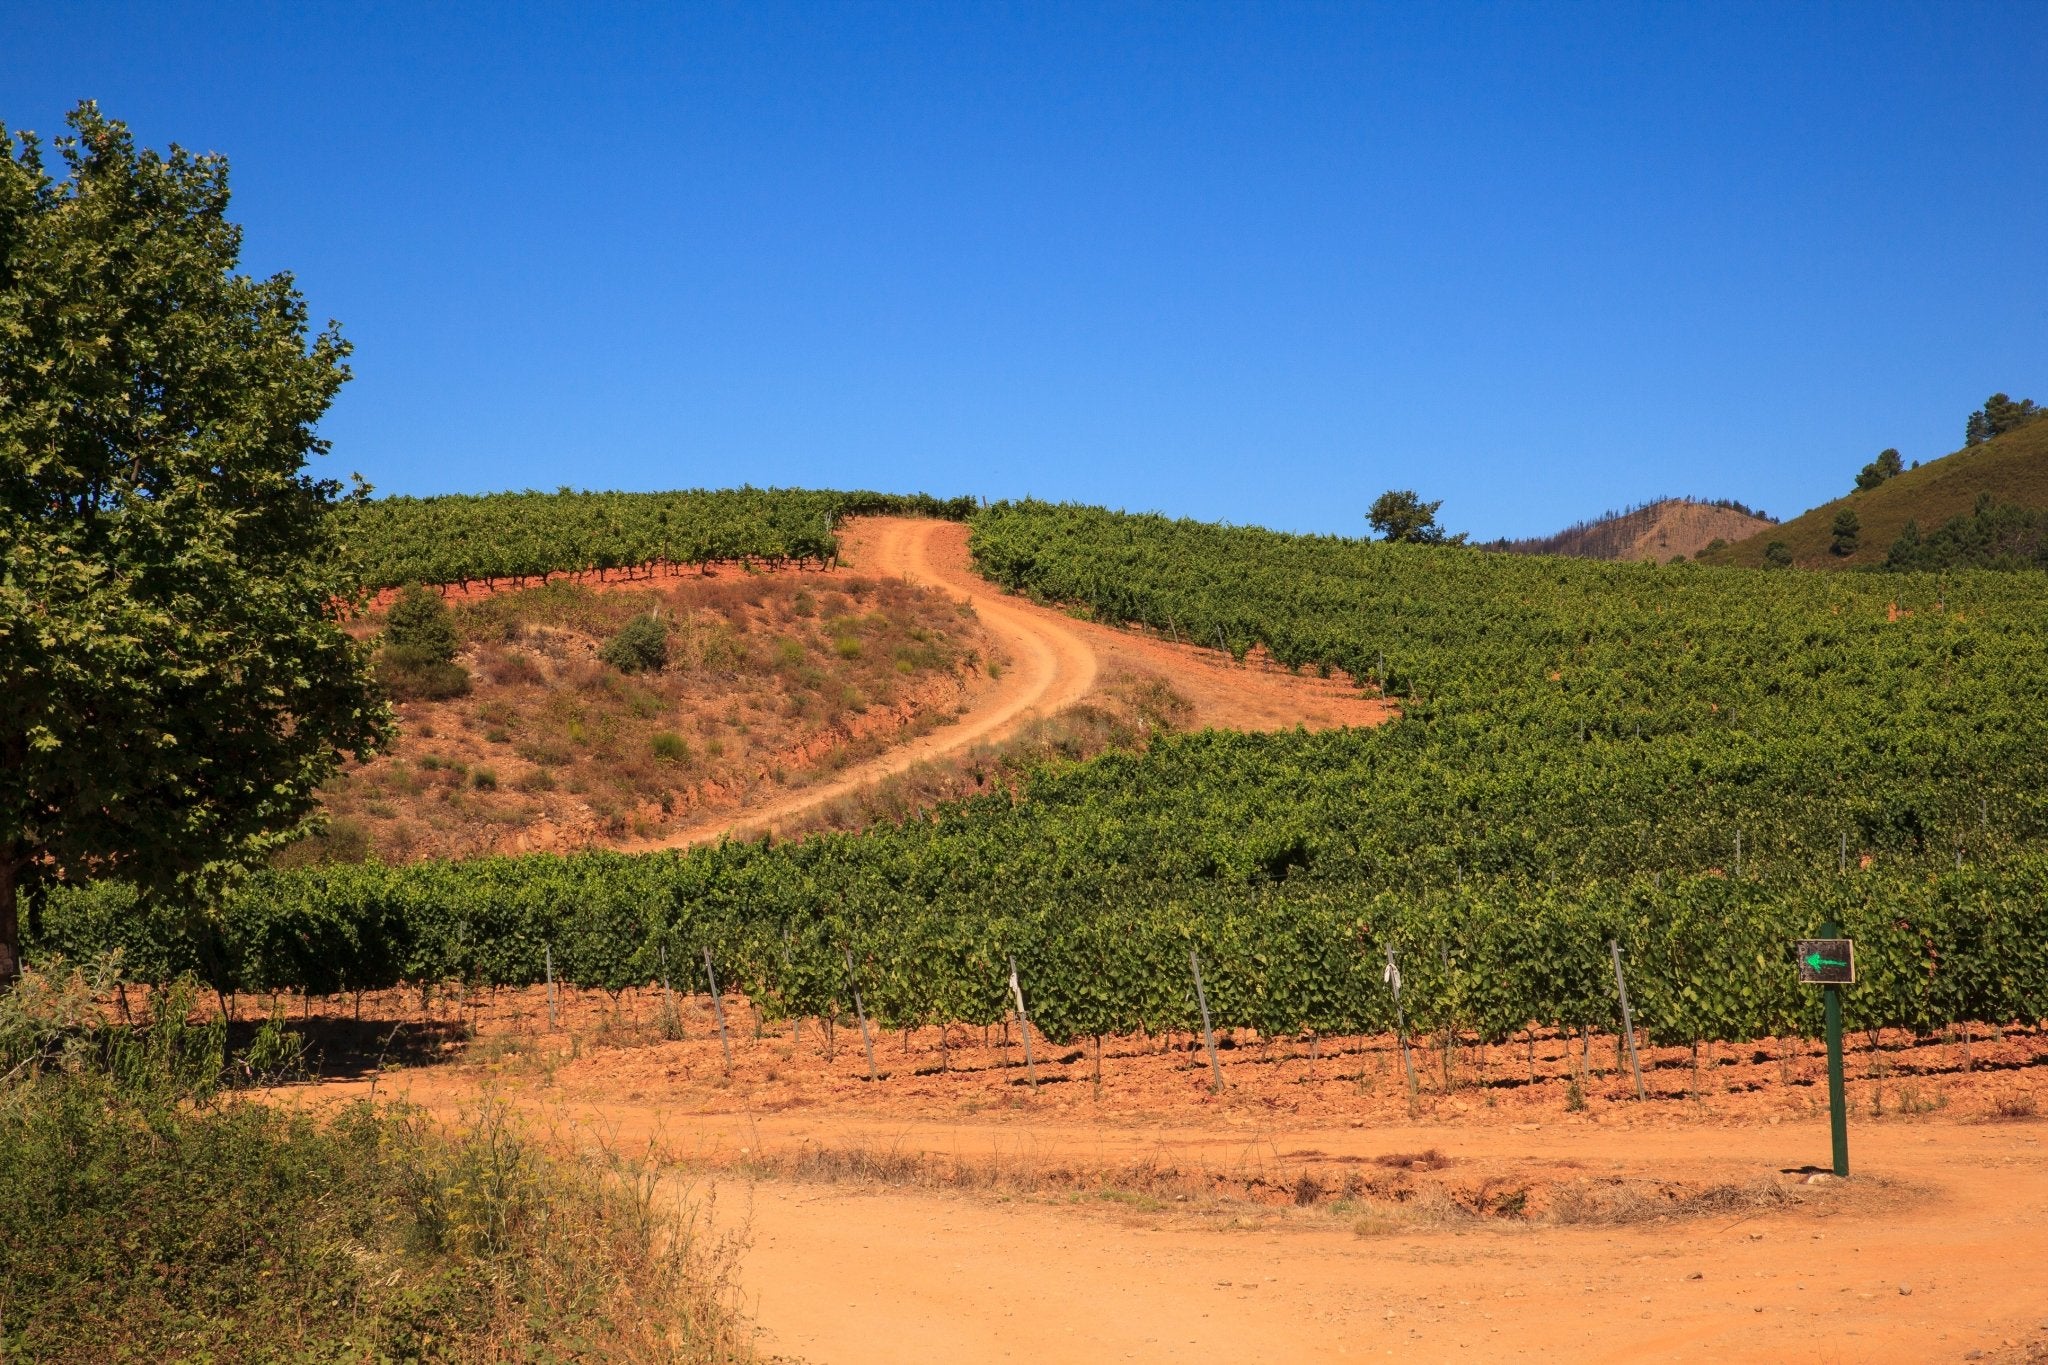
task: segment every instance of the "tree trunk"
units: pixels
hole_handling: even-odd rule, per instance
[[[19,927],[18,894],[20,874],[26,865],[26,859],[21,857],[0,858],[0,991],[8,990],[20,977],[22,965],[21,940]]]

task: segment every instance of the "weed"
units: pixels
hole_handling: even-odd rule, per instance
[[[2038,1113],[2037,1101],[2032,1093],[2022,1090],[2009,1090],[1998,1095],[1994,1100],[1988,1116],[1997,1121],[2022,1121],[2034,1119]]]

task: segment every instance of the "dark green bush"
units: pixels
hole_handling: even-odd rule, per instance
[[[651,613],[633,617],[601,650],[600,657],[604,663],[624,673],[659,671],[666,666],[669,656],[668,628],[661,618]]]

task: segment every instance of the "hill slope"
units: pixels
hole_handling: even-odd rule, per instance
[[[1873,489],[1853,492],[1745,540],[1699,556],[1704,563],[1752,567],[1763,565],[1765,548],[1774,541],[1784,541],[1799,568],[1837,568],[1881,565],[1909,520],[1915,522],[1924,535],[1951,518],[1971,514],[1980,494],[1990,492],[1997,501],[2036,510],[2048,509],[2048,421],[2038,421],[1974,447],[1969,447],[1898,475]],[[1839,509],[1854,508],[1861,525],[1856,553],[1840,557],[1831,552],[1833,523]]]
[[[1730,506],[1686,498],[1663,498],[1644,505],[1582,522],[1552,536],[1504,542],[1489,547],[1520,554],[1556,555],[1604,560],[1667,561],[1678,555],[1693,557],[1714,540],[1734,542],[1775,527],[1774,521]]]

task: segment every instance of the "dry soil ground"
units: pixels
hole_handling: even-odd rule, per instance
[[[1212,1096],[1201,1051],[1188,1037],[1109,1039],[1097,1090],[1093,1049],[1035,1046],[1035,1089],[1016,1041],[968,1028],[877,1036],[872,1082],[856,1028],[837,1029],[830,1059],[819,1026],[759,1025],[741,1000],[726,1001],[734,1063],[728,1073],[708,998],[683,1001],[684,1040],[659,1036],[659,995],[567,997],[551,1030],[542,992],[510,992],[421,1016],[417,997],[366,1001],[369,1034],[405,1015],[416,1040],[466,1035],[437,1059],[294,1092],[324,1101],[379,1088],[447,1114],[495,1094],[571,1145],[657,1150],[722,1223],[751,1237],[742,1276],[769,1349],[824,1365],[897,1362],[1417,1359],[1866,1361],[2033,1360],[2048,1352],[2048,1123],[2048,1035],[1859,1038],[1851,1060],[1853,1179],[1810,1181],[1829,1156],[1821,1062],[1809,1044],[1771,1041],[1702,1055],[1664,1048],[1643,1055],[1651,1100],[1639,1103],[1606,1035],[1579,1046],[1551,1036],[1455,1052],[1447,1091],[1440,1048],[1417,1045],[1418,1091],[1412,1103],[1394,1039],[1348,1038],[1309,1041],[1232,1038],[1221,1054],[1226,1090]]]

